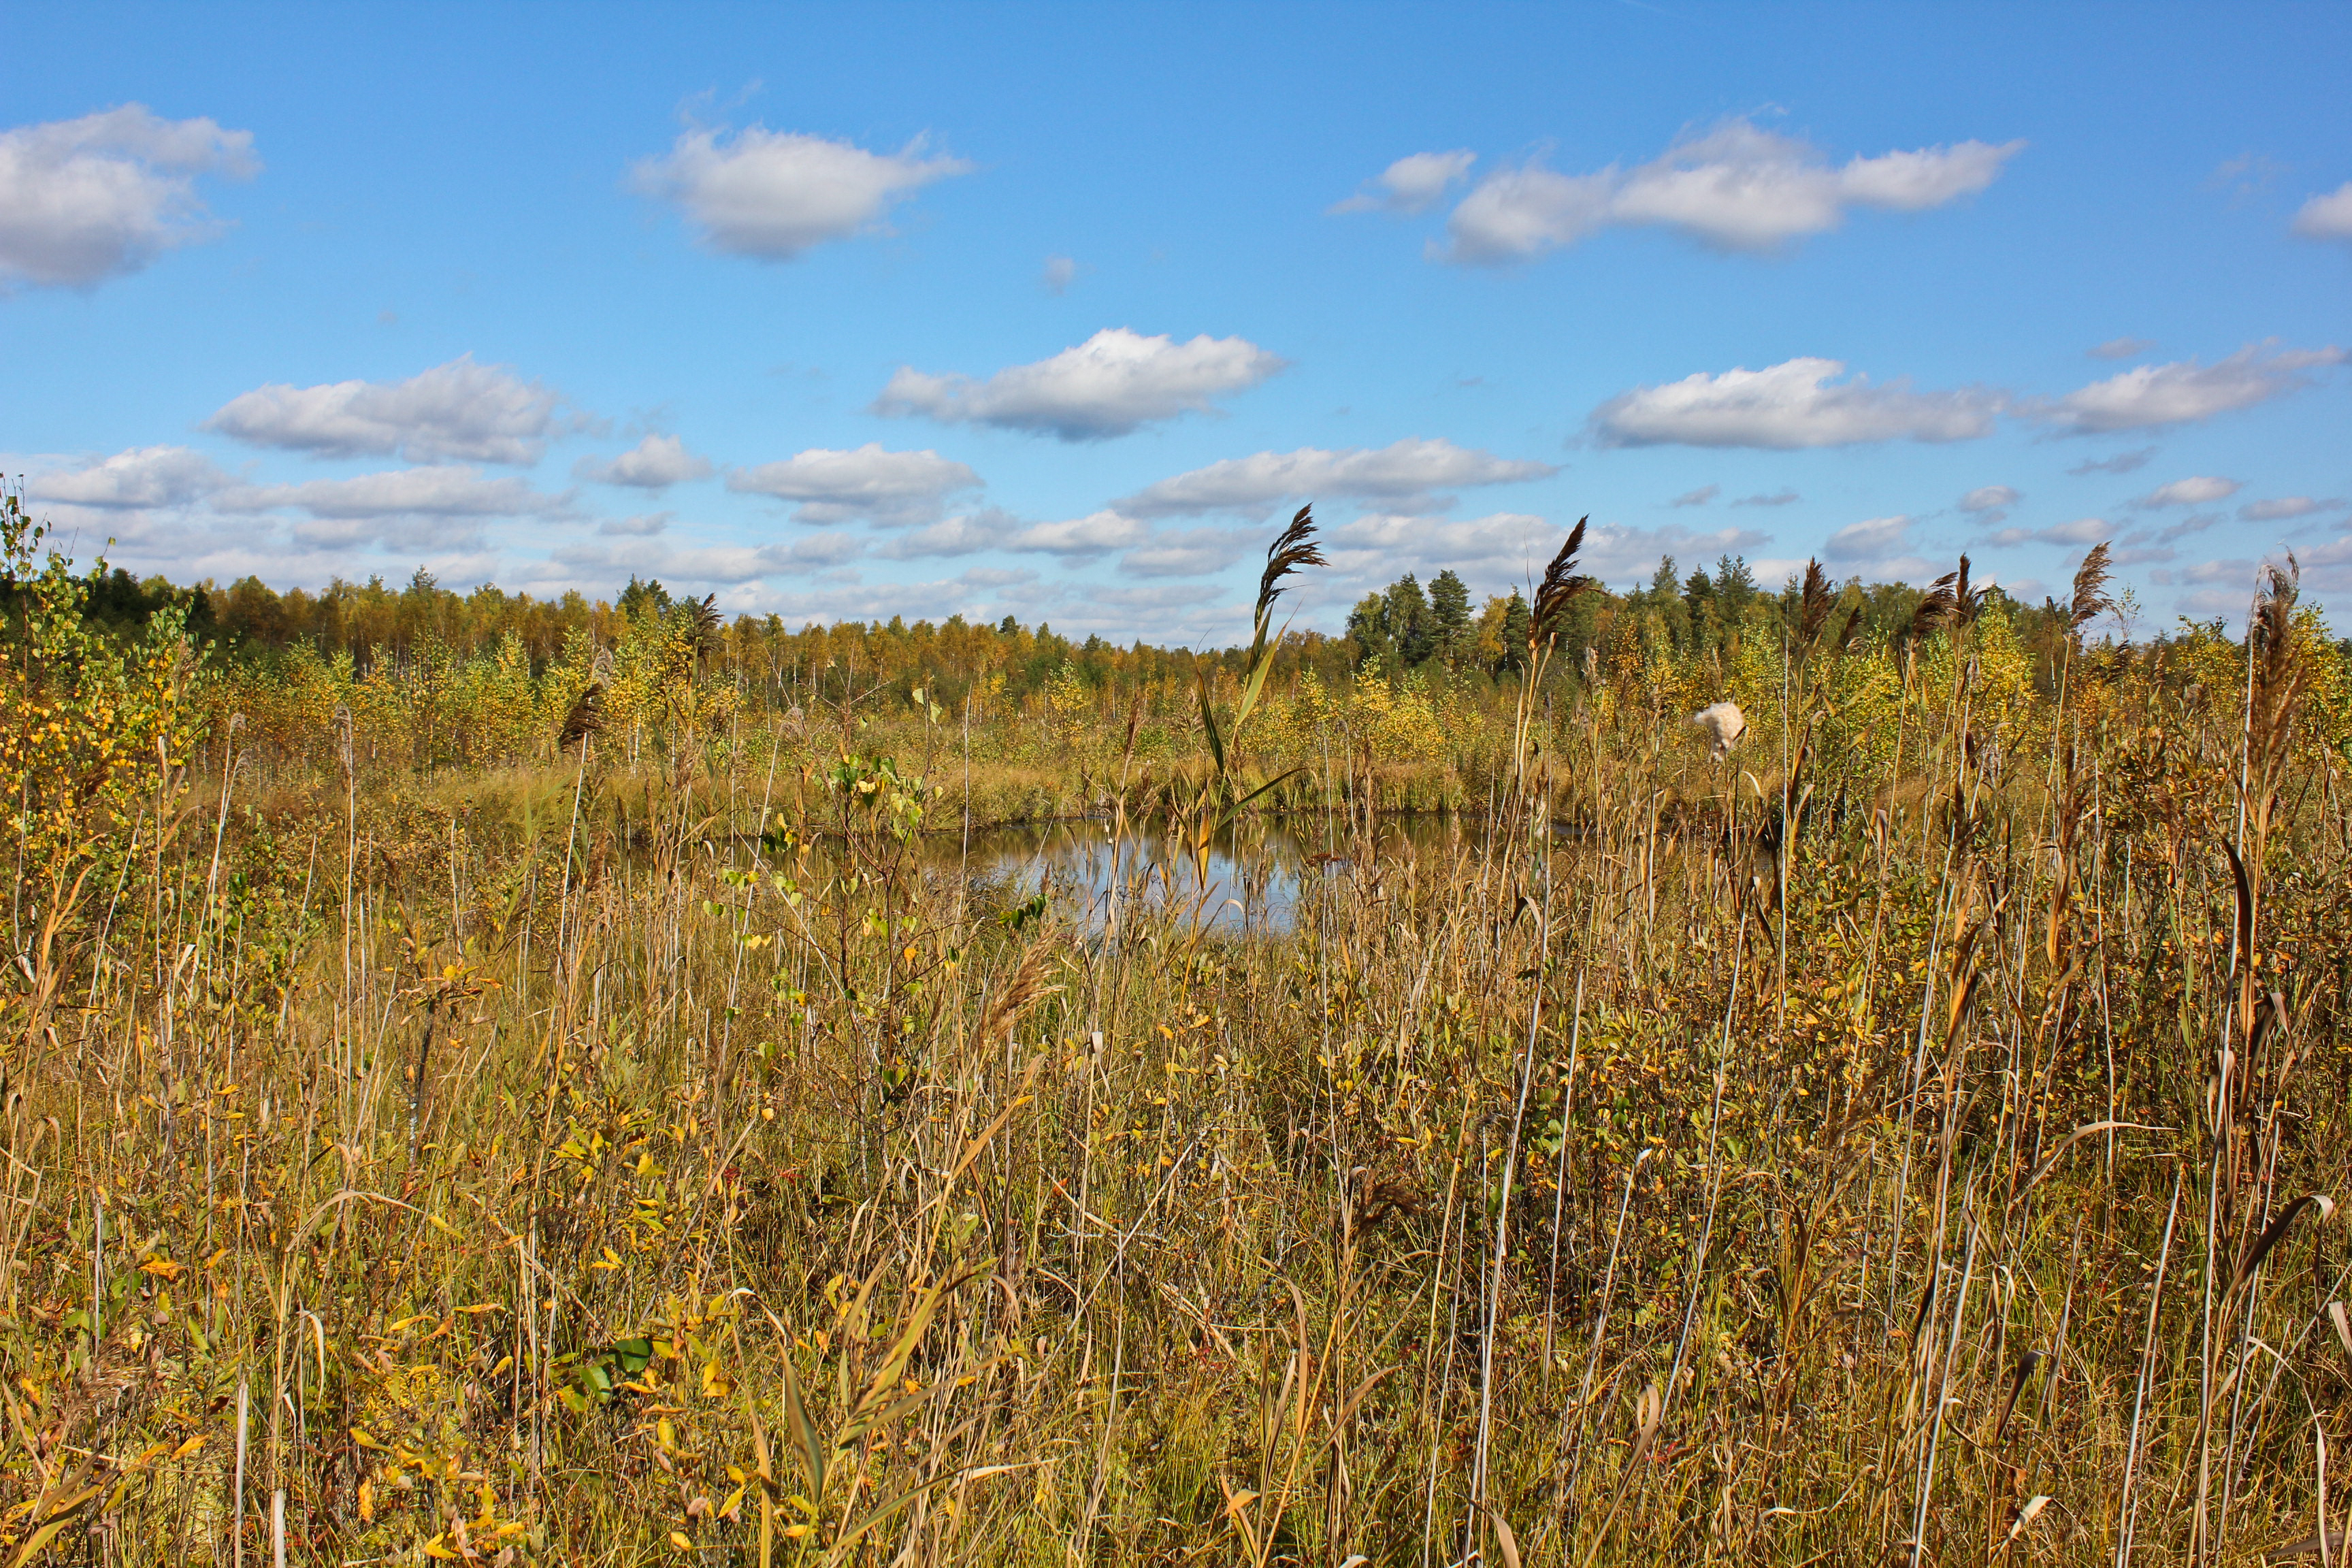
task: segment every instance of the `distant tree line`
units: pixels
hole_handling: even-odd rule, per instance
[[[461,594],[442,586],[422,567],[399,587],[378,578],[278,592],[256,577],[185,586],[103,567],[89,577],[90,618],[131,637],[164,604],[186,605],[190,634],[234,661],[265,665],[298,648],[354,666],[444,664],[502,652],[543,668],[580,637],[608,646],[631,623],[687,603],[658,581],[634,577],[607,601],[572,592],[539,598],[485,584]],[[1017,698],[1055,680],[1164,693],[1188,691],[1196,657],[1234,664],[1239,649],[1193,651],[1091,636],[1074,639],[1008,615],[997,622],[877,620],[790,627],[778,616],[737,616],[720,634],[731,665],[782,699],[851,694],[875,686],[929,686],[934,700],[953,703],[981,687]],[[1489,596],[1476,608],[1460,574],[1447,568],[1425,585],[1411,573],[1355,604],[1339,636],[1295,629],[1284,637],[1276,673],[1286,681],[1313,671],[1328,686],[1370,671],[1386,677],[1515,682],[1524,672],[1529,605],[1521,591]],[[1586,649],[1633,638],[1683,657],[1708,658],[1742,637],[1778,637],[1797,623],[1800,594],[1794,579],[1776,590],[1759,584],[1745,558],[1729,553],[1684,574],[1672,554],[1663,557],[1645,585],[1622,594],[1597,591],[1574,600],[1559,626],[1553,679],[1577,680]],[[1903,637],[1923,590],[1853,580],[1843,588],[1859,637]],[[2015,618],[2028,643],[2054,652],[2062,641],[2053,609],[2018,603],[1996,587],[1987,602]],[[14,605],[15,585],[0,581],[0,611]]]

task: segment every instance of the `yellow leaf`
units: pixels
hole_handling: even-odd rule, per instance
[[[350,1434],[355,1443],[361,1447],[377,1451],[390,1451],[387,1447],[362,1428],[354,1426],[350,1429]]]
[[[446,1531],[426,1542],[424,1550],[428,1557],[439,1560],[457,1560],[459,1554],[446,1544]]]
[[[656,1439],[659,1446],[666,1451],[676,1451],[675,1429],[670,1422],[666,1416],[657,1421],[656,1429]]]
[[[175,1282],[185,1270],[185,1266],[167,1258],[149,1258],[140,1266],[141,1271],[158,1277],[168,1282]]]
[[[669,1533],[668,1540],[672,1546],[680,1552],[692,1551],[693,1542],[683,1533],[674,1531]]]
[[[372,1481],[362,1479],[357,1493],[357,1506],[360,1518],[363,1521],[372,1521],[374,1516],[373,1490]]]

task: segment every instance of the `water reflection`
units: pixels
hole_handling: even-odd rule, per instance
[[[1250,819],[1220,836],[1212,846],[1204,884],[1184,846],[1160,829],[1132,827],[1115,844],[1108,822],[1092,821],[975,829],[968,841],[948,837],[929,841],[927,859],[961,867],[971,879],[1009,890],[1045,888],[1089,931],[1107,931],[1141,909],[1195,916],[1208,928],[1233,934],[1279,933],[1292,928],[1302,886],[1312,877],[1330,875],[1366,849],[1367,836],[1343,817],[1318,814]],[[1370,829],[1370,853],[1384,860],[1475,848],[1485,837],[1482,821],[1433,814],[1383,817]]]

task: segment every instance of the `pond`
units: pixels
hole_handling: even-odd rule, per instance
[[[1209,928],[1232,934],[1276,934],[1292,928],[1301,889],[1313,877],[1333,875],[1364,850],[1362,826],[1335,814],[1303,814],[1276,817],[1255,817],[1218,837],[1212,846],[1204,888],[1186,847],[1162,827],[1132,826],[1116,844],[1108,821],[1094,820],[974,829],[967,841],[950,834],[926,839],[926,858],[935,866],[961,866],[972,880],[1009,891],[1045,889],[1088,931],[1106,931],[1136,906],[1184,912],[1195,910]],[[1475,853],[1488,831],[1485,819],[1430,813],[1380,817],[1370,829],[1370,854],[1384,860]]]

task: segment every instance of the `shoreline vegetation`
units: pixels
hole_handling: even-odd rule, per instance
[[[1958,572],[1930,586],[1753,583],[1736,560],[1617,595],[1578,573],[1581,524],[1528,590],[1474,608],[1453,574],[1366,596],[1339,637],[1286,630],[1283,595],[1324,570],[1306,510],[1270,546],[1245,643],[1202,655],[953,621],[787,629],[636,583],[611,605],[392,588],[182,590],[58,561],[16,495],[0,496],[0,745],[17,859],[0,1031],[0,1563],[2339,1563],[2352,1485],[2352,1254],[2344,1234],[2352,1075],[2352,662],[2284,569],[2264,575],[2242,636],[2211,623],[2140,637],[2093,551],[2064,601],[2030,607]],[[929,861],[925,837],[1081,814],[1118,842],[1163,841],[1162,887],[1203,886],[1211,855],[1311,811],[1348,844],[1276,930],[1218,931],[1183,901],[1114,888],[1104,924]],[[1482,828],[1406,856],[1380,849],[1383,814],[1443,809]]]

